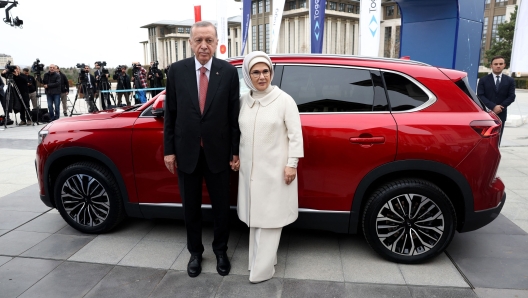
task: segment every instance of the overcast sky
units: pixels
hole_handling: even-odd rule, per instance
[[[194,5],[202,4],[202,20],[216,20],[216,0],[152,0],[146,1],[128,0],[92,0],[88,1],[70,0],[18,0],[18,6],[10,11],[13,18],[17,16],[24,22],[22,30],[0,22],[0,53],[11,55],[16,65],[31,65],[37,57],[47,66],[52,63],[64,67],[71,67],[78,63],[86,63],[93,67],[95,61],[106,61],[109,67],[125,64],[130,65],[133,60],[143,62],[143,50],[140,42],[148,40],[148,30],[139,27],[161,20],[181,20],[194,18]],[[227,0],[229,17],[241,14],[241,2]],[[1,19],[5,18],[5,9],[0,9]]]

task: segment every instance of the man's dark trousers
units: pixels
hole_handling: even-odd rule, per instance
[[[230,170],[225,170],[218,173],[212,173],[209,168],[202,149],[201,149],[197,167],[193,173],[188,174],[178,170],[180,194],[182,197],[187,234],[188,249],[191,255],[202,255],[204,248],[202,241],[202,223],[201,210],[202,200],[197,198],[202,198],[202,187],[204,178],[209,192],[214,218],[214,240],[212,244],[214,253],[221,254],[227,251],[227,244],[229,237],[229,212],[230,208],[229,199],[229,184]]]

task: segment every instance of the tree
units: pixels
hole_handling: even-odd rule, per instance
[[[490,67],[491,59],[495,56],[501,56],[505,57],[506,66],[509,67],[511,56],[515,26],[518,7],[516,5],[514,12],[510,14],[510,18],[509,22],[505,22],[501,24],[499,24],[497,28],[498,32],[497,31],[498,40],[491,40],[491,45],[490,49],[486,51],[485,55],[486,61],[486,67]]]

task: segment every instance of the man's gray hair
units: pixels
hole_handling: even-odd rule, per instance
[[[195,23],[191,26],[190,35],[190,40],[192,37],[193,29],[197,27],[208,27],[210,26],[214,28],[215,32],[215,37],[218,38],[217,29],[214,24],[208,21],[200,21]]]

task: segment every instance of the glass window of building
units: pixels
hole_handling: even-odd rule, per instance
[[[190,27],[186,27],[188,28],[185,28],[185,33],[190,34],[191,27],[190,29]]]
[[[384,42],[384,57],[386,57],[390,58],[391,56],[392,38],[392,27],[385,27]]]
[[[162,26],[160,29],[160,35],[163,36],[164,36],[165,32],[164,28]]]
[[[297,9],[296,8],[296,2],[294,1],[290,1],[289,0],[288,5],[289,10]]]
[[[258,29],[259,31],[259,46],[258,50],[263,51],[264,51],[264,45],[263,47],[264,41],[264,31],[263,27],[265,27],[261,24]]]
[[[344,12],[345,10],[345,3],[339,3],[339,10],[340,12]]]
[[[306,5],[306,0],[299,0],[299,8],[304,8],[308,7]]]
[[[495,0],[495,6],[503,6],[507,5],[507,2],[509,1],[505,0]]]
[[[270,12],[270,0],[265,0],[265,12]]]
[[[175,41],[175,45],[174,43],[175,49],[175,61],[178,61],[179,60],[178,45],[178,41]]]
[[[257,30],[255,25],[253,26],[252,27],[252,51],[256,51],[257,49]]]
[[[270,36],[269,23],[268,23],[266,24],[265,25],[266,40],[265,47],[265,51],[268,55],[270,52]]]
[[[337,3],[335,2],[328,2],[328,9],[331,10],[337,10]]]
[[[498,25],[504,22],[505,22],[505,16],[503,15],[499,15],[501,16],[494,16],[493,19],[492,29],[491,36],[491,43],[493,43],[496,41],[498,41]]]
[[[258,12],[259,14],[264,12],[263,7],[263,0],[258,0]]]
[[[183,58],[184,59],[188,58],[187,57],[186,46],[186,42],[184,41],[182,41]]]
[[[386,6],[386,16],[393,16],[394,14],[394,6],[392,5],[390,6]]]
[[[353,5],[349,4],[347,4],[347,10],[345,10],[349,13],[353,13],[354,12],[354,8]]]
[[[184,33],[184,28],[180,27],[178,27],[177,30],[178,33]]]
[[[283,74],[281,88],[285,92],[293,97],[298,106],[299,112],[305,113],[324,112],[343,112],[372,111],[374,99],[374,86],[372,82],[370,71],[366,70],[343,68],[309,66],[285,66]]]
[[[481,47],[480,58],[480,62],[481,64],[484,63],[485,50],[487,37],[488,25],[488,17],[486,17],[484,18],[483,27],[482,40]]]
[[[255,15],[257,14],[257,4],[256,2],[252,2],[252,14]]]

